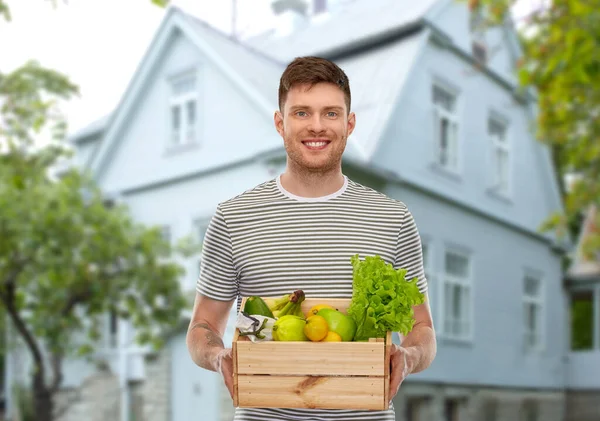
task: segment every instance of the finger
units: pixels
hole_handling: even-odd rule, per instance
[[[390,394],[390,402],[392,397],[394,397],[397,392],[399,386],[400,380],[400,375],[399,371],[396,366],[398,364],[396,363],[397,359],[395,358],[391,360],[390,386],[389,388]]]
[[[233,387],[233,378],[228,376],[225,379],[225,384],[229,392],[232,399],[234,398]]]

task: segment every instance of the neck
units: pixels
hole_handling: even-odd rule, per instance
[[[341,168],[324,172],[300,171],[295,171],[292,166],[288,165],[285,171],[280,178],[281,184],[285,190],[297,196],[311,198],[327,196],[336,192],[344,186],[344,177]]]

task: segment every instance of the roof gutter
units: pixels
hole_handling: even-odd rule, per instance
[[[416,21],[365,37],[357,41],[353,41],[341,46],[336,47],[332,49],[319,51],[315,55],[323,57],[332,60],[338,60],[345,57],[358,54],[369,51],[370,49],[397,41],[415,34],[422,30],[425,26],[425,21],[421,19]]]

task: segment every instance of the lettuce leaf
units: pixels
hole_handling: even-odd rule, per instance
[[[353,293],[350,305],[347,312],[349,316],[353,318],[357,325],[357,329],[354,340],[358,341],[385,337],[387,331],[400,332],[406,336],[412,329],[415,321],[414,316],[413,306],[424,303],[425,296],[419,290],[417,286],[417,276],[411,280],[405,279],[406,269],[394,269],[392,265],[386,262],[379,256],[367,256],[361,261],[357,255],[350,257],[353,268]]]

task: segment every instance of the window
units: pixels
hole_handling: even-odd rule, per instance
[[[427,418],[428,406],[429,400],[425,397],[408,397],[407,400],[405,410],[406,408],[406,421],[425,421]]]
[[[177,77],[171,81],[170,121],[170,146],[174,147],[195,142],[197,139],[197,98],[196,75],[193,73]]]
[[[433,90],[434,115],[436,151],[436,162],[442,167],[454,171],[458,171],[458,151],[459,153],[458,135],[457,100],[456,96],[447,90],[435,84]]]
[[[482,414],[482,420],[489,421],[496,421],[498,418],[498,401],[492,398],[488,398],[483,401],[481,410]]]
[[[463,403],[463,399],[452,398],[448,398],[445,400],[444,411],[444,421],[460,421],[461,404]]]
[[[164,241],[171,243],[171,231],[169,226],[165,225],[161,227],[161,235]]]
[[[425,242],[422,242],[422,250],[423,266],[426,278],[427,278],[428,282],[432,276],[431,266],[432,264],[431,253],[431,249],[429,244]]]
[[[119,324],[118,317],[115,311],[113,310],[108,312],[108,315],[107,344],[109,348],[114,348],[118,346],[118,328]]]
[[[490,118],[488,122],[488,136],[491,142],[492,150],[492,165],[494,180],[494,186],[500,194],[508,194],[510,189],[510,161],[509,146],[507,138],[507,125],[498,119]]]
[[[542,283],[540,277],[533,274],[529,273],[525,275],[523,284],[524,300],[524,343],[527,350],[539,349],[542,344],[543,299],[542,294]]]
[[[588,291],[579,291],[572,294],[570,306],[571,338],[571,349],[576,351],[585,350],[590,350],[594,348],[594,292],[590,290]]]
[[[538,405],[536,401],[530,400],[525,400],[521,408],[521,412],[520,421],[539,421],[539,414]]]
[[[480,42],[476,41],[473,41],[472,46],[472,50],[473,56],[477,61],[481,63],[485,63],[487,59],[487,50],[485,46],[485,45]]]
[[[442,327],[444,335],[451,338],[460,339],[470,339],[471,335],[471,275],[470,260],[469,256],[461,252],[453,251],[446,251],[445,256],[443,280],[444,284],[443,314],[443,320]]]
[[[194,241],[197,242],[202,247],[208,226],[210,220],[205,218],[200,218],[193,221],[194,237],[195,235]]]
[[[486,15],[487,11],[485,5],[476,5],[470,12],[470,30],[472,42],[472,49],[473,57],[479,62],[484,64],[487,60],[487,45],[485,37],[486,27]]]
[[[205,218],[195,219],[193,223],[194,234],[195,236],[194,241],[202,248],[208,225],[210,220]],[[198,260],[198,266],[202,262],[200,257]]]

